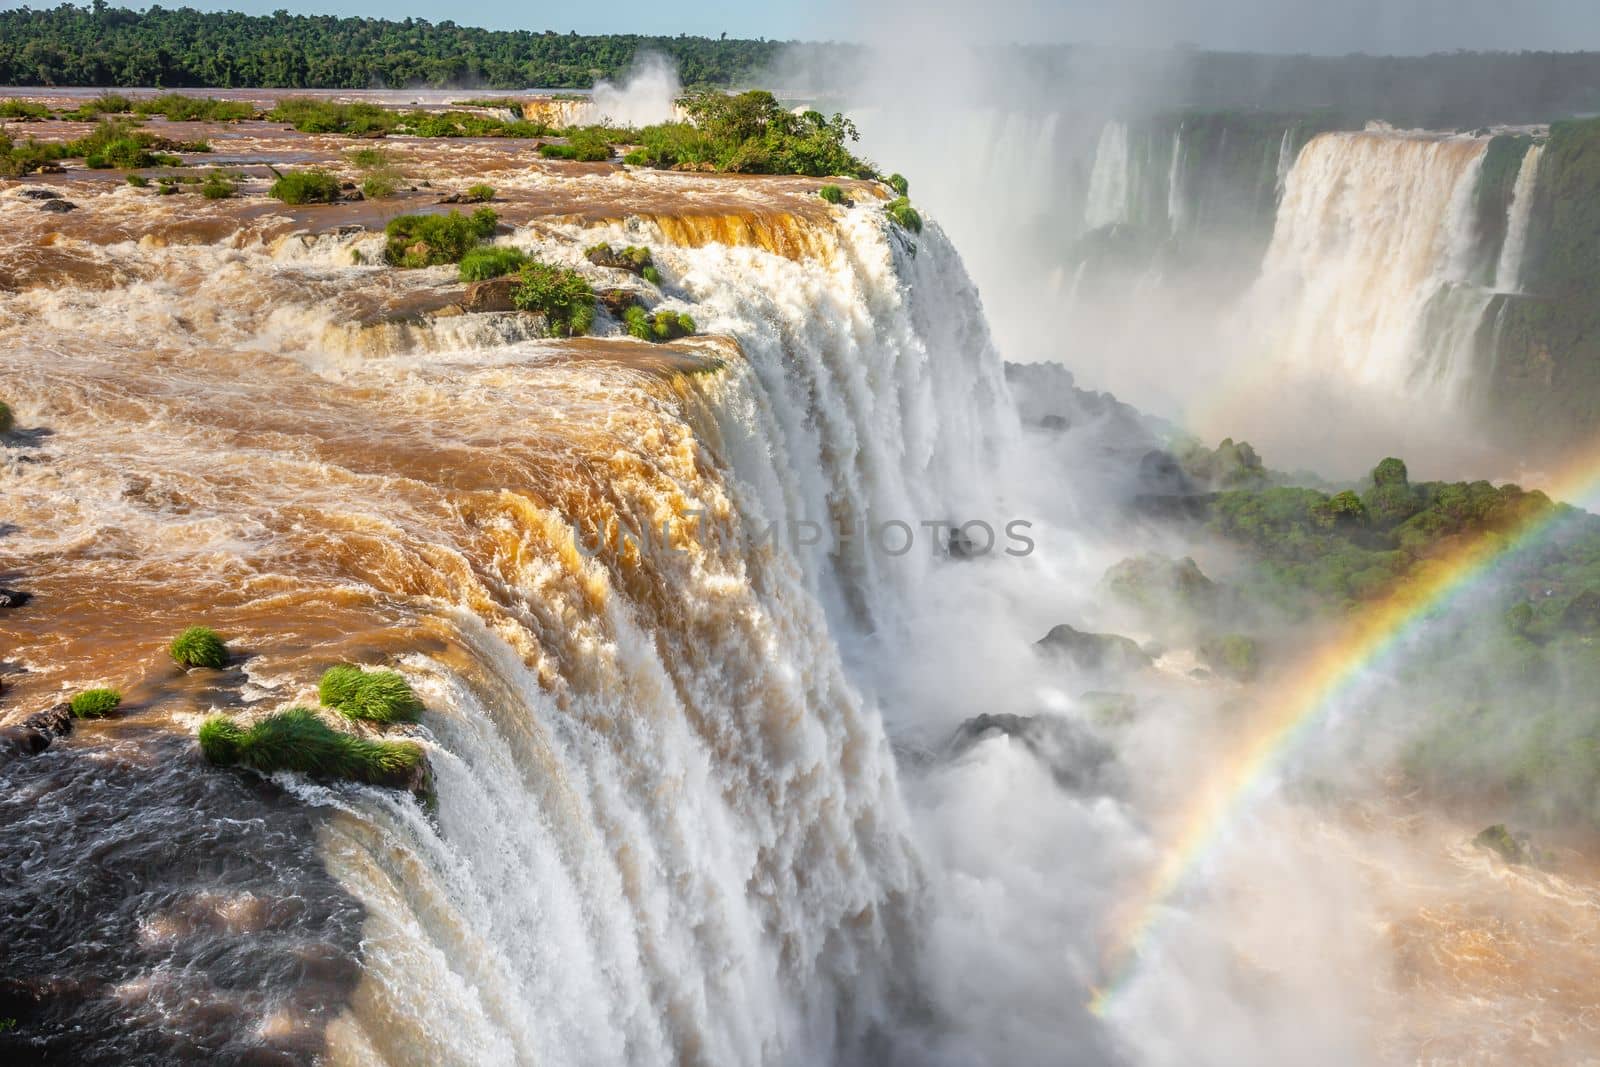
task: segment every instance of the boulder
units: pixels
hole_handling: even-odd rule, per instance
[[[1187,622],[1210,616],[1218,606],[1219,590],[1215,583],[1204,574],[1191,557],[1174,558],[1153,554],[1124,559],[1107,569],[1101,582],[1117,599],[1146,613],[1167,618],[1176,612],[1188,616]]]
[[[959,758],[987,740],[1003,736],[1017,740],[1049,770],[1057,785],[1069,791],[1093,794],[1120,793],[1126,783],[1114,749],[1099,738],[1086,726],[1072,719],[1053,715],[1025,716],[1010,714],[982,714],[963,723],[951,737],[945,748],[947,759]]]
[[[62,199],[52,199],[44,201],[40,206],[40,209],[47,212],[60,213],[65,213],[73,211],[77,209],[78,205],[69,201]]]
[[[38,754],[50,746],[56,738],[67,735],[72,731],[74,719],[69,704],[63,702],[29,716],[15,724],[0,728],[0,767],[16,758]]]
[[[20,590],[0,588],[0,609],[4,609],[21,607],[32,599],[32,594]]]
[[[1534,857],[1526,835],[1513,835],[1504,824],[1495,824],[1481,831],[1472,841],[1475,846],[1491,851],[1500,856],[1506,863],[1519,865],[1530,863]]]
[[[517,310],[513,297],[521,283],[521,279],[514,275],[494,278],[472,283],[467,287],[466,294],[461,306],[468,312],[507,312]]]
[[[55,190],[43,188],[26,188],[19,191],[18,195],[24,198],[39,201],[48,201],[64,199],[63,194]]]
[[[607,288],[596,291],[596,299],[608,312],[619,319],[632,307],[647,307],[642,295],[634,290],[623,288]]]
[[[1119,635],[1082,632],[1067,624],[1061,624],[1051,629],[1047,635],[1036,643],[1036,647],[1051,655],[1067,660],[1081,670],[1123,673],[1145,669],[1151,665],[1152,660],[1133,640]]]

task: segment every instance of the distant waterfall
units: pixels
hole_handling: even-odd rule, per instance
[[[1537,185],[1539,167],[1544,151],[1544,145],[1531,145],[1523,158],[1515,184],[1508,219],[1507,233],[1495,274],[1495,287],[1498,291],[1514,293],[1520,291],[1521,274],[1532,213],[1534,195]]]
[[[1132,176],[1128,125],[1117,120],[1105,124],[1096,150],[1084,212],[1085,228],[1091,230],[1129,221],[1129,203],[1133,184]]]
[[[1265,325],[1274,359],[1290,369],[1314,374],[1336,373],[1353,382],[1447,402],[1460,400],[1471,376],[1473,340],[1492,293],[1471,282],[1478,240],[1474,223],[1474,195],[1488,140],[1372,129],[1358,133],[1328,133],[1315,138],[1300,153],[1290,173],[1263,272],[1248,301],[1251,315]]]

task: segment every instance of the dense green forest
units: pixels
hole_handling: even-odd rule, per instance
[[[442,22],[290,15],[282,10],[268,17],[153,7],[142,13],[95,3],[91,8],[65,5],[49,10],[0,10],[0,85],[337,88],[355,89],[426,86],[585,88],[626,71],[638,51],[651,51],[674,57],[685,85],[728,85],[747,78],[768,63],[783,46],[780,42],[689,37],[595,36],[526,31],[491,31]]]

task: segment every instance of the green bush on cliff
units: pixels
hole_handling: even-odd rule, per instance
[[[493,200],[496,193],[495,188],[487,184],[479,183],[468,187],[464,193],[466,199],[473,202],[487,203]]]
[[[683,103],[692,121],[659,124],[639,130],[640,150],[627,156],[625,162],[658,167],[690,166],[739,173],[799,174],[816,177],[840,176],[870,178],[876,174],[872,165],[852,154],[846,146],[860,139],[853,122],[838,113],[829,118],[814,110],[796,115],[780,105],[770,92],[754,90],[741,93],[702,92],[690,94]]]
[[[171,658],[179,667],[219,669],[227,664],[228,656],[226,645],[214,630],[203,626],[191,626],[180,633],[170,644],[168,650]]]
[[[513,294],[513,301],[519,309],[543,314],[552,334],[559,336],[575,336],[586,334],[593,325],[595,296],[592,288],[578,271],[531,260],[520,271],[520,284]]]
[[[494,233],[499,218],[492,209],[482,208],[467,217],[453,211],[446,215],[403,215],[391,220],[385,227],[386,238],[385,259],[390,265],[406,268],[419,268],[459,262],[469,251]]]
[[[627,331],[631,336],[655,343],[660,343],[691,335],[695,332],[696,326],[693,319],[686,313],[663,310],[652,315],[640,306],[628,307],[623,316]]]
[[[102,718],[119,707],[123,698],[119,691],[107,688],[97,688],[83,691],[70,698],[69,707],[74,717],[82,719]]]
[[[902,196],[890,202],[885,206],[885,210],[889,217],[898,225],[910,231],[920,233],[923,227],[923,223],[920,215],[911,205],[909,200]]]
[[[900,197],[907,197],[909,192],[909,182],[905,177],[898,173],[893,173],[885,181],[895,193]]]
[[[464,282],[478,282],[514,273],[524,267],[528,257],[520,249],[504,246],[481,246],[469,250],[461,259],[459,269],[460,280]]]
[[[293,706],[242,728],[227,716],[212,716],[197,731],[201,750],[207,760],[219,766],[241,765],[267,775],[285,769],[323,780],[351,780],[380,786],[409,787],[417,784],[425,766],[425,751],[416,742],[370,740],[337,731],[327,725],[311,709]]]
[[[566,130],[566,144],[542,144],[538,150],[540,155],[545,158],[575,161],[605,161],[611,157],[610,141],[602,129],[589,127]]]
[[[398,125],[399,117],[397,113],[375,105],[363,103],[341,104],[326,100],[307,98],[287,98],[279,101],[266,117],[271,121],[286,122],[303,133],[335,133],[356,136],[382,136]]]
[[[340,198],[340,182],[334,175],[324,170],[313,168],[285,173],[278,177],[269,188],[268,195],[288,205],[294,206],[312,203],[334,203]]]
[[[384,723],[416,720],[425,708],[407,680],[397,672],[390,670],[365,671],[356,666],[346,664],[329,668],[319,681],[319,698],[323,704],[338,711],[347,718]]]
[[[843,189],[837,185],[830,184],[820,187],[817,192],[820,198],[829,204],[838,205],[843,204],[846,198]]]

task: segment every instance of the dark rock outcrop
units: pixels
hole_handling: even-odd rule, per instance
[[[70,733],[73,727],[73,717],[69,704],[63,702],[43,711],[37,712],[12,725],[0,727],[0,767],[14,758],[38,754],[50,746],[54,740]]]
[[[24,198],[39,201],[50,201],[64,199],[63,194],[55,190],[43,188],[26,188],[19,191],[18,195]]]
[[[15,608],[20,607],[32,600],[32,594],[20,590],[0,588],[0,609]]]
[[[1504,824],[1495,824],[1481,831],[1472,841],[1475,846],[1491,851],[1500,856],[1506,863],[1519,865],[1531,863],[1534,859],[1533,850],[1526,835],[1513,835]]]
[[[1049,770],[1057,785],[1069,791],[1092,794],[1120,793],[1126,784],[1114,750],[1087,727],[1071,719],[1052,715],[1024,716],[1009,714],[982,714],[963,723],[946,745],[947,758],[955,760],[990,738],[1005,736],[1018,740]]]
[[[648,307],[642,294],[635,290],[624,288],[606,288],[596,291],[596,299],[608,312],[619,319],[632,307]]]
[[[74,203],[63,199],[52,199],[42,202],[39,209],[47,212],[60,213],[66,213],[76,210],[78,206]]]
[[[1079,669],[1112,673],[1122,673],[1146,669],[1153,661],[1133,640],[1119,635],[1082,632],[1065,623],[1053,628],[1034,646],[1048,653],[1066,659]]]
[[[508,312],[517,310],[513,297],[521,283],[520,277],[504,276],[472,283],[468,286],[462,306],[467,312]]]

